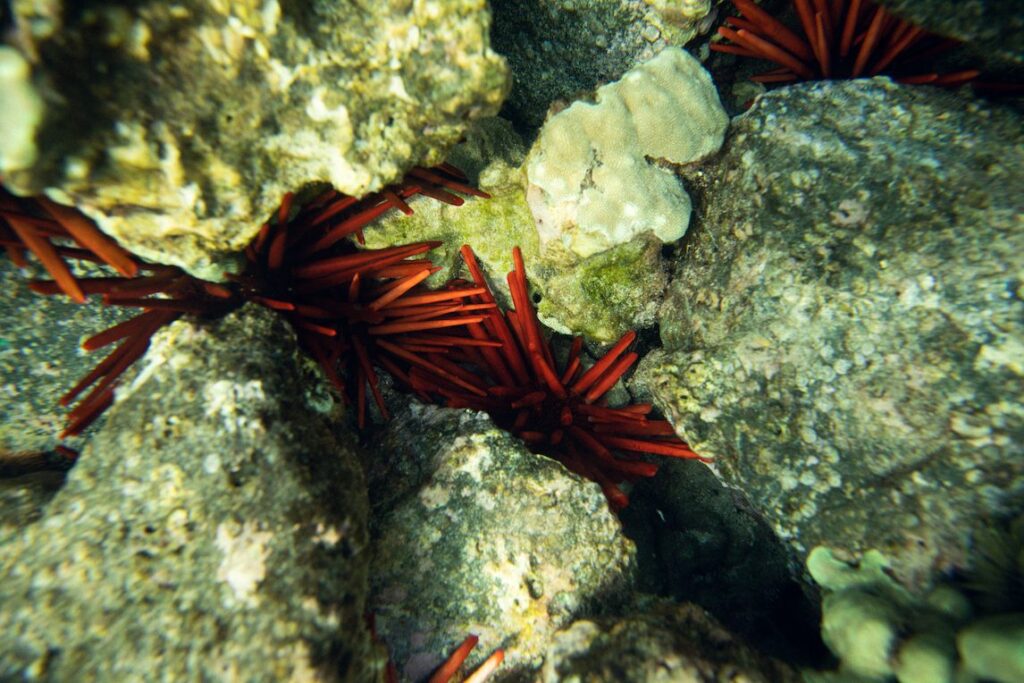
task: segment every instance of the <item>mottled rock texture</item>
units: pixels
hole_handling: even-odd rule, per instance
[[[662,311],[661,332],[666,351],[649,358],[641,377],[695,451],[713,458],[724,481],[743,490],[781,536],[802,553],[821,543],[858,553],[876,547],[892,560],[895,574],[910,586],[928,582],[936,571],[963,564],[969,533],[987,517],[1018,509],[1024,504],[1024,397],[1024,198],[1024,127],[1016,114],[962,96],[928,88],[899,87],[884,79],[802,85],[771,92],[734,122],[719,162],[709,177],[702,223],[679,263]]]
[[[597,485],[569,473],[557,462],[528,452],[521,442],[495,427],[484,414],[411,404],[390,422],[386,436],[374,445],[370,474],[374,546],[371,607],[380,633],[403,677],[422,681],[469,632],[479,635],[480,642],[469,661],[478,662],[499,646],[507,649],[502,672],[521,672],[538,667],[553,632],[573,619],[613,605],[630,585],[635,553]]]
[[[542,683],[557,683],[561,681],[586,681],[590,683],[731,683],[737,681],[753,683],[795,683],[802,680],[797,671],[787,665],[758,653],[724,629],[701,608],[690,604],[667,603],[644,605],[638,614],[625,617],[577,621],[555,635],[545,656],[544,666],[536,680]]]
[[[42,296],[31,291],[28,284],[31,279],[49,279],[49,275],[33,259],[23,271],[3,255],[0,259],[0,450],[29,451],[51,449],[58,443],[57,436],[65,425],[65,409],[58,404],[59,398],[105,356],[104,350],[88,353],[81,350],[80,345],[86,338],[133,315],[130,309],[94,305],[85,306],[70,302],[63,296]],[[110,271],[98,266],[76,264],[73,271],[82,278],[109,275]]]
[[[129,249],[143,257],[181,265],[195,274],[218,279],[230,264],[227,256],[242,249],[285,194],[313,181],[328,182],[347,194],[362,195],[398,178],[414,163],[437,164],[474,116],[496,112],[508,87],[504,61],[489,49],[489,15],[484,0],[401,0],[367,3],[194,0],[84,3],[14,1],[15,41],[33,64],[31,79],[47,106],[36,135],[37,159],[27,167],[0,159],[7,186],[21,193],[47,192],[53,198],[77,205]]]
[[[157,334],[136,380],[122,390],[104,428],[93,439],[42,519],[0,548],[0,630],[0,678],[48,680],[368,680],[382,668],[363,623],[367,578],[365,481],[351,448],[335,439],[322,416],[310,408],[302,387],[294,336],[275,316],[259,308],[245,308],[210,326],[178,322]]]
[[[933,32],[964,41],[1001,53],[1019,63],[1024,63],[1024,17],[1019,0],[876,0],[891,9],[902,17]]]
[[[537,127],[542,124],[551,105],[570,101],[603,83],[618,79],[630,68],[652,57],[669,45],[681,46],[697,34],[712,4],[708,0],[500,0],[493,0],[494,27],[492,34],[495,49],[507,58],[514,74],[513,85],[504,111],[518,126]]]

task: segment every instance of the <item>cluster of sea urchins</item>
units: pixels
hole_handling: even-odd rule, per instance
[[[514,251],[515,269],[507,278],[515,309],[502,313],[469,246],[461,250],[473,282],[455,281],[438,290],[428,290],[422,283],[439,269],[422,256],[440,243],[423,242],[380,249],[361,248],[362,228],[391,209],[412,213],[408,200],[418,194],[459,206],[464,200],[455,192],[487,198],[454,167],[446,164],[432,169],[414,168],[402,182],[359,200],[330,190],[298,207],[290,194],[246,250],[247,268],[223,284],[200,280],[175,267],[144,262],[119,247],[80,213],[46,200],[25,200],[6,193],[0,196],[0,242],[14,261],[23,265],[26,250],[32,251],[54,279],[30,283],[33,290],[45,294],[66,294],[79,303],[97,294],[105,305],[140,308],[140,314],[84,340],[85,350],[117,346],[60,399],[64,406],[75,402],[61,438],[81,433],[112,403],[116,386],[126,369],[144,353],[154,332],[182,315],[220,316],[249,300],[277,311],[291,323],[303,348],[315,359],[331,382],[355,408],[359,426],[365,426],[370,396],[384,417],[388,414],[379,385],[379,369],[425,400],[487,411],[498,425],[521,437],[534,451],[556,458],[572,470],[599,483],[616,509],[628,503],[619,483],[655,474],[657,465],[641,458],[642,454],[697,458],[666,420],[650,419],[651,404],[608,407],[606,394],[638,359],[628,348],[636,337],[631,331],[593,364],[585,368],[582,338],[574,339],[565,364],[557,365],[529,297],[525,269],[519,249]],[[83,260],[105,263],[119,275],[85,279],[72,274],[66,261]]]

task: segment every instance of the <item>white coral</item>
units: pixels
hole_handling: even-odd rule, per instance
[[[685,235],[692,206],[688,195],[674,174],[652,163],[654,159],[682,165],[699,159],[720,149],[728,121],[710,77],[695,58],[679,48],[668,48],[649,61],[627,72],[621,80],[598,89],[595,104],[579,102],[547,120],[527,159],[528,200],[544,250],[556,243],[582,257],[599,253],[649,230],[664,242],[673,241]]]

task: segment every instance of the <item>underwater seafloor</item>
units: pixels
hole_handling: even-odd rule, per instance
[[[568,681],[1018,683],[1024,680],[1024,20],[1018,0],[496,0],[75,2],[0,2],[0,681]]]

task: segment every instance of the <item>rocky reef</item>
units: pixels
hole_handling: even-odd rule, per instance
[[[175,3],[0,0],[0,625],[0,680],[454,681],[1016,683],[1024,678],[1024,168],[1019,25],[1009,2],[638,0],[395,0],[379,3],[189,0]],[[107,390],[71,409],[78,428],[59,438],[75,382]]]

